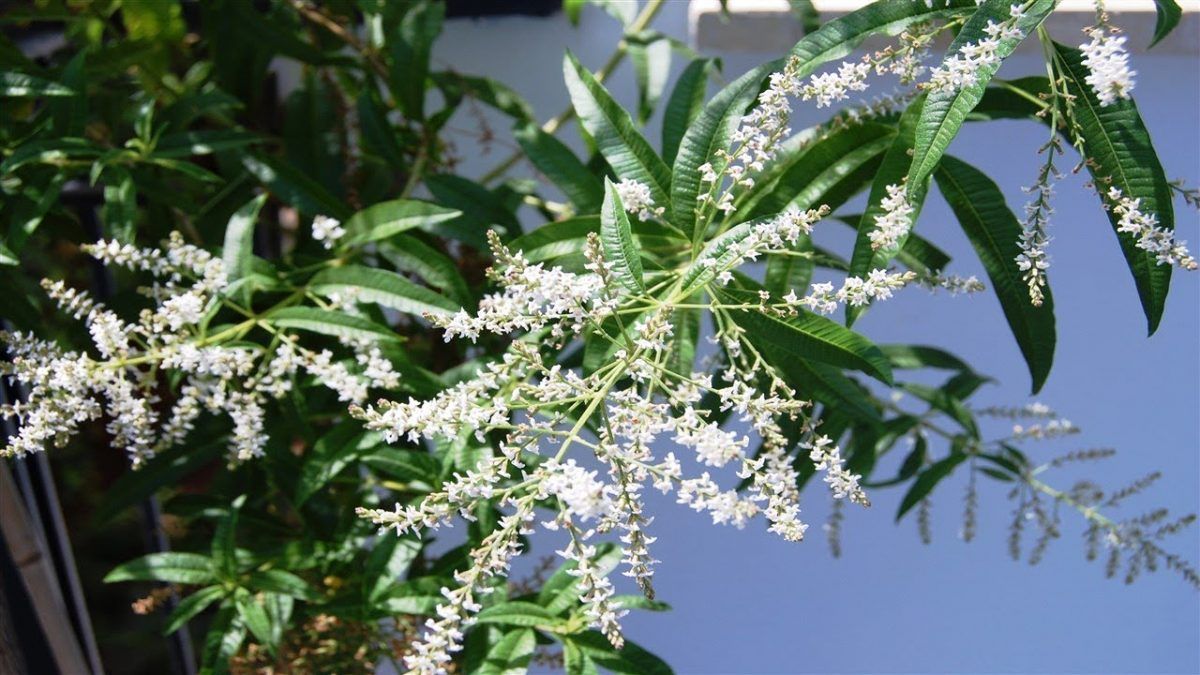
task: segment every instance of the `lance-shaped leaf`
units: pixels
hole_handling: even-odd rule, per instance
[[[1155,0],[1156,14],[1156,24],[1153,38],[1149,46],[1153,47],[1170,33],[1178,24],[1182,15],[1182,7],[1174,0]]]
[[[955,468],[968,457],[965,453],[955,450],[947,457],[931,465],[920,473],[902,500],[897,513],[896,520],[899,521],[905,514],[924,499],[939,482],[951,474]]]
[[[104,581],[110,583],[125,581],[157,581],[186,584],[203,584],[214,580],[214,567],[212,558],[195,553],[177,552],[164,552],[147,555],[116,567],[105,576]]]
[[[596,213],[602,201],[604,193],[601,182],[569,148],[555,137],[533,125],[528,125],[514,132],[514,137],[538,171],[558,187],[574,205],[579,213]]]
[[[633,238],[629,221],[623,205],[614,185],[605,178],[605,194],[601,211],[600,238],[605,260],[612,265],[612,272],[617,281],[628,290],[636,293],[645,291],[641,258]]]
[[[752,288],[748,290],[719,288],[714,290],[715,296],[723,303],[733,305],[749,304],[752,308],[726,310],[736,324],[746,331],[751,342],[770,345],[772,349],[794,358],[820,362],[835,366],[861,371],[889,384],[892,377],[890,363],[878,347],[864,337],[824,317],[802,310],[794,317],[780,318],[757,309],[758,295]],[[744,279],[739,281],[747,287],[754,283]]]
[[[881,202],[888,196],[887,186],[902,184],[910,166],[918,122],[921,117],[925,98],[921,97],[911,103],[900,118],[897,131],[873,181],[866,209],[859,220],[856,239],[850,263],[849,276],[864,278],[874,269],[885,269],[890,259],[895,256],[908,240],[907,233],[903,236],[897,246],[880,250],[873,249],[870,233],[875,229],[875,219],[884,213]],[[925,187],[921,187],[915,191],[916,199],[909,199],[914,209],[911,222],[915,222],[924,198]],[[847,326],[851,325],[866,310],[866,306],[846,307]]]
[[[1021,252],[1019,244],[1021,226],[1006,204],[998,186],[979,170],[948,155],[935,175],[940,190],[951,207],[984,266],[1014,336],[1030,370],[1033,392],[1040,390],[1048,375],[1053,361],[1056,338],[1052,294],[1047,286],[1042,306],[1036,308],[1030,301],[1027,287],[1015,259]]]
[[[643,125],[649,120],[665,88],[670,71],[672,47],[670,39],[655,31],[646,31],[641,34],[626,37],[628,54],[634,70],[638,99],[638,121]]]
[[[266,155],[247,155],[241,160],[244,167],[282,201],[295,207],[308,216],[325,215],[343,220],[351,216],[351,210],[345,203],[331,194],[320,184],[286,161],[278,158]]]
[[[386,239],[410,229],[419,228],[429,231],[436,225],[453,219],[462,215],[460,211],[443,207],[432,203],[418,200],[400,199],[377,203],[356,213],[345,222],[344,226],[348,243],[357,245]]]
[[[790,205],[802,209],[814,208],[824,204],[835,210],[858,192],[877,172],[882,155],[891,145],[896,132],[891,126],[866,122],[822,134],[816,139],[806,138],[794,148],[790,143],[780,150],[775,161],[766,168],[753,189],[749,191],[745,205],[739,209],[738,216],[754,217],[782,211]]]
[[[225,232],[223,251],[223,263],[229,281],[235,281],[249,273],[252,264],[254,228],[260,211],[268,196],[264,193],[256,197],[239,209],[230,219]]]
[[[64,85],[19,72],[0,72],[0,97],[35,97],[39,96],[56,97],[74,96],[78,93],[73,89]]]
[[[403,312],[419,315],[427,313],[450,316],[461,308],[457,303],[426,287],[417,284],[394,272],[357,265],[349,265],[325,269],[313,277],[309,283],[309,289],[318,294],[326,296],[349,293],[358,301],[371,302]]]
[[[699,167],[706,163],[722,164],[717,160],[716,153],[728,149],[730,140],[747,108],[757,95],[762,79],[781,65],[776,61],[761,65],[740,77],[713,97],[689,127],[680,144],[671,178],[671,202],[672,222],[695,243],[703,236],[703,223],[697,223],[697,197],[711,186],[702,182]]]
[[[269,314],[266,319],[278,327],[300,329],[341,338],[362,339],[377,341],[397,341],[400,337],[387,327],[358,316],[351,315],[340,312],[309,307],[285,307]]]
[[[225,589],[221,586],[210,586],[196,591],[179,601],[168,617],[166,625],[163,630],[164,636],[173,633],[225,594]]]
[[[771,215],[738,224],[708,242],[685,271],[680,282],[681,296],[690,296],[712,281],[723,271],[730,269],[743,254],[741,245],[757,225],[770,221],[776,216]]]
[[[530,262],[534,263],[555,260],[556,265],[562,264],[556,260],[565,256],[577,256],[582,260],[587,234],[599,231],[600,219],[596,216],[585,216],[548,223],[512,241],[510,245],[512,249],[522,251]]]
[[[911,202],[919,203],[926,183],[970,112],[981,99],[988,84],[1003,60],[1008,57],[1028,34],[1037,28],[1055,7],[1055,0],[1035,0],[1015,25],[1016,36],[999,40],[996,50],[996,63],[982,65],[975,69],[975,80],[967,86],[931,91],[926,99],[917,125],[915,143],[907,186]],[[999,24],[1009,18],[1012,4],[1009,0],[986,0],[968,20],[946,52],[946,59],[958,55],[963,47],[986,38],[989,22]]]
[[[508,632],[490,647],[482,663],[473,672],[479,675],[519,675],[526,672],[537,645],[537,640],[533,630],[526,628]]]
[[[564,59],[564,74],[575,111],[585,129],[594,139],[598,149],[619,178],[639,181],[648,186],[655,204],[666,209],[669,223],[671,171],[637,129],[629,115],[573,54],[568,52]]]
[[[880,0],[844,16],[827,22],[814,32],[807,35],[792,48],[789,55],[797,59],[796,69],[797,77],[805,77],[825,62],[849,55],[867,37],[878,35],[896,35],[913,23],[966,13],[975,8],[974,0],[950,0],[946,2],[930,2],[926,0]]]
[[[703,107],[709,76],[713,70],[719,69],[719,61],[712,59],[699,59],[691,62],[679,76],[665,107],[662,124],[662,155],[667,164],[674,164],[682,138]]]
[[[1115,186],[1127,197],[1139,199],[1141,210],[1157,215],[1160,228],[1174,230],[1174,216],[1170,186],[1135,103],[1128,98],[1102,107],[1086,78],[1089,73],[1078,50],[1055,43],[1055,49],[1066,80],[1067,90],[1074,98],[1072,109],[1089,171],[1102,192]],[[1153,334],[1159,325],[1168,292],[1172,270],[1170,265],[1159,265],[1154,254],[1137,247],[1135,235],[1117,232],[1117,236],[1128,265],[1133,275],[1148,324],[1148,333]],[[1121,218],[1108,207],[1108,217],[1115,231]]]

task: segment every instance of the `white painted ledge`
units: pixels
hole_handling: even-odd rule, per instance
[[[728,14],[722,10],[720,0],[689,0],[689,35],[693,47],[702,51],[781,53],[791,48],[803,35],[799,22],[793,18],[787,0],[727,0]],[[1129,37],[1128,46],[1132,52],[1154,55],[1200,55],[1200,0],[1178,0],[1184,11],[1180,24],[1169,36],[1151,50],[1145,50],[1152,37],[1156,19],[1154,0],[1109,0],[1105,3],[1115,25],[1121,27]],[[1086,41],[1080,30],[1094,22],[1093,0],[1061,0],[1059,7],[1046,23],[1048,29],[1058,40],[1069,43]],[[864,0],[814,0],[814,5],[823,18],[845,14],[869,3]],[[1026,43],[1022,49],[1037,49]]]

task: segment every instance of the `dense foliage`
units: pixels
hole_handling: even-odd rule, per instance
[[[643,487],[674,493],[679,502],[738,528],[758,520],[788,541],[804,538],[798,495],[820,474],[839,507],[828,529],[834,549],[842,500],[868,506],[871,489],[904,490],[898,517],[926,514],[930,494],[954,471],[970,472],[963,538],[973,537],[977,479],[1008,484],[1015,507],[1009,547],[1020,558],[1030,528],[1034,561],[1060,532],[1060,512],[1079,515],[1089,554],[1129,580],[1163,565],[1197,585],[1196,572],[1161,541],[1193,521],[1160,511],[1119,517],[1112,512],[1154,477],[1108,492],[1089,482],[1055,487],[1046,470],[1109,453],[1083,450],[1038,466],[1021,446],[1079,431],[1042,405],[983,409],[970,399],[989,378],[941,347],[877,344],[851,328],[863,312],[909,287],[997,295],[1037,392],[1050,376],[1056,341],[1048,252],[1053,180],[1066,162],[1091,172],[1098,222],[1116,233],[1152,333],[1163,315],[1173,268],[1197,267],[1174,233],[1173,203],[1197,197],[1167,180],[1133,101],[1128,56],[1102,8],[1081,50],[1053,40],[1042,25],[1055,0],[883,0],[817,25],[789,53],[707,93],[719,67],[651,27],[662,3],[599,2],[626,26],[623,43],[597,72],[567,53],[563,70],[573,107],[544,124],[509,86],[431,63],[446,8],[438,2],[44,2],[4,11],[4,25],[33,32],[0,40],[0,189],[0,270],[8,359],[5,369],[25,395],[4,411],[21,425],[1,453],[16,458],[73,443],[91,453],[124,450],[132,469],[106,488],[93,523],[116,518],[142,499],[158,494],[177,534],[171,548],[116,566],[108,582],[162,582],[138,608],[167,608],[166,631],[193,630],[205,671],[363,672],[389,658],[420,672],[522,672],[534,658],[574,672],[669,673],[669,666],[624,637],[618,620],[625,611],[666,609],[653,593],[652,518],[642,508]],[[980,170],[946,153],[961,126],[1018,118],[1046,125],[1047,139],[1024,214],[1013,214],[999,186]],[[481,178],[458,175],[448,129],[476,124],[485,141],[496,132],[479,122],[481,106],[511,119],[518,153]],[[913,230],[931,187],[947,200],[988,273],[986,282],[950,274],[951,258]],[[527,579],[507,580],[506,570],[535,528],[553,531],[562,560]],[[1048,76],[998,80],[998,65],[1024,40],[1041,42]],[[638,110],[624,111],[602,83],[625,57],[637,73]],[[858,231],[852,251],[826,250],[809,235],[837,220]],[[787,124],[793,104],[838,108],[823,125],[793,132]],[[899,80],[897,93],[865,103],[850,100],[876,77]],[[585,143],[582,157],[554,134],[576,116]],[[887,46],[827,69],[872,36],[886,36]],[[1179,21],[1174,0],[1160,0],[1160,39]],[[640,126],[661,107],[661,141],[647,140]],[[506,178],[516,164],[529,163],[543,181]],[[621,595],[607,576],[616,569],[637,583]],[[670,60],[690,61],[668,91]],[[865,192],[866,210],[849,215],[842,206]],[[51,46],[21,52],[46,27]],[[297,75],[279,101],[281,71]],[[942,38],[946,56],[925,61]]]

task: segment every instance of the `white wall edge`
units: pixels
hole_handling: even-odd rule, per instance
[[[785,51],[803,36],[799,24],[792,16],[788,0],[728,0],[728,13],[722,9],[720,0],[690,0],[688,18],[689,36],[692,47],[704,51],[771,53]],[[1105,4],[1114,23],[1129,35],[1128,46],[1135,54],[1200,55],[1200,0],[1179,0],[1185,14],[1178,27],[1165,39],[1151,50],[1147,50],[1157,21],[1154,0],[1108,0]],[[1091,24],[1094,11],[1093,0],[1061,0],[1058,9],[1047,21],[1047,27],[1058,40],[1083,42],[1081,29]],[[841,15],[858,9],[869,3],[865,0],[814,0],[815,8],[825,17]]]

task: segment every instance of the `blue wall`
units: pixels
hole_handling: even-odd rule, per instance
[[[893,524],[899,492],[875,491],[871,510],[848,507],[842,560],[831,559],[820,531],[829,503],[818,484],[804,495],[804,516],[813,526],[803,544],[786,544],[756,526],[743,531],[710,526],[706,518],[662,499],[654,501],[658,592],[675,610],[664,614],[637,613],[625,619],[629,637],[663,656],[682,673],[881,672],[1200,672],[1200,595],[1168,572],[1145,576],[1131,587],[1103,578],[1102,564],[1085,563],[1079,519],[1064,513],[1065,532],[1037,568],[1009,560],[1005,541],[1011,510],[1003,485],[982,483],[978,538],[969,545],[958,540],[963,491],[960,479],[939,488],[934,497],[934,544],[921,545],[912,519]],[[1129,515],[1162,505],[1179,514],[1200,510],[1200,448],[1199,275],[1177,273],[1161,330],[1148,340],[1134,288],[1106,220],[1081,176],[1071,174],[1059,185],[1050,277],[1056,300],[1059,342],[1054,371],[1039,398],[1081,426],[1085,433],[1063,441],[1028,446],[1032,458],[1047,458],[1080,447],[1116,447],[1116,459],[1057,475],[1062,488],[1084,476],[1113,487],[1158,468],[1166,475],[1150,494],[1129,501]],[[589,65],[599,66],[615,42],[615,23],[589,7],[580,29],[570,29],[563,18],[451,22],[435,58],[463,72],[490,75],[515,85],[545,119],[567,104],[560,68],[562,48],[569,46]],[[982,391],[979,402],[1007,406],[1028,401],[1028,375],[993,295],[953,298],[912,289],[870,313],[858,327],[877,341],[935,344],[956,352],[1001,382]],[[1140,74],[1135,94],[1169,176],[1200,184],[1198,115],[1200,100],[1196,55],[1136,53],[1133,64]],[[951,152],[987,170],[1004,189],[1015,211],[1024,200],[1020,187],[1033,181],[1045,132],[1033,122],[1005,122],[967,128]],[[920,218],[919,230],[954,256],[952,272],[985,276],[944,202],[934,195]],[[468,172],[486,169],[509,150],[501,145],[484,157],[465,135],[460,145]],[[657,26],[667,33],[686,36],[686,2],[670,2]],[[1195,251],[1200,245],[1197,213],[1179,204],[1178,229]],[[731,77],[778,54],[728,54],[725,73]],[[1036,58],[1021,56],[1005,67],[1007,76],[1045,72]],[[614,77],[611,87],[627,105],[634,100],[627,66]],[[1170,544],[1196,562],[1199,547],[1195,528]],[[535,555],[551,554],[561,542],[538,538]],[[803,108],[795,128],[821,120],[816,110]],[[825,241],[847,252],[848,239],[836,234]],[[471,127],[471,120],[461,117],[454,126]]]

